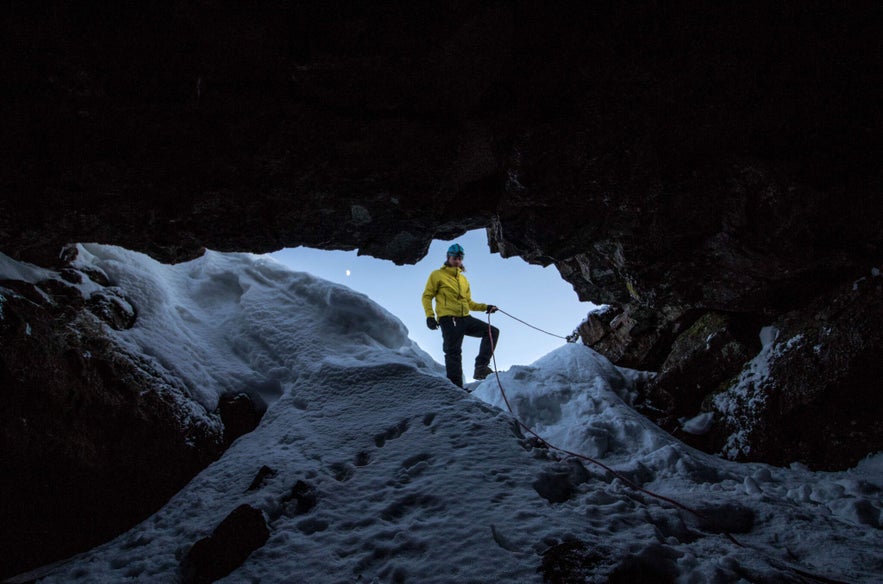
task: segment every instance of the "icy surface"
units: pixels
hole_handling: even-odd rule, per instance
[[[252,255],[211,253],[189,263],[166,267],[141,255],[112,247],[89,245],[81,247],[79,267],[103,271],[139,312],[133,329],[107,332],[119,343],[151,360],[189,390],[189,399],[211,410],[222,392],[247,388],[275,399],[258,429],[242,438],[153,516],[115,540],[40,573],[42,582],[176,582],[185,551],[243,502],[261,509],[267,517],[271,538],[223,582],[541,582],[542,554],[558,543],[579,539],[599,554],[585,580],[601,582],[626,558],[640,557],[659,574],[672,574],[679,582],[797,581],[793,568],[835,579],[877,583],[883,570],[881,518],[883,481],[883,455],[872,456],[847,473],[813,473],[798,465],[788,468],[727,462],[685,446],[628,407],[636,372],[623,371],[584,346],[565,345],[537,361],[500,373],[500,380],[518,416],[551,442],[597,459],[643,487],[701,510],[703,520],[629,487],[591,464],[562,461],[520,437],[492,375],[469,395],[446,381],[442,369],[410,340],[402,323],[362,295]],[[317,489],[318,503],[307,514],[282,501],[299,479]],[[246,490],[263,464],[277,471],[258,490]],[[720,534],[734,530],[742,548]]]

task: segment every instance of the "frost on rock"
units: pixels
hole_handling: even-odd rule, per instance
[[[722,414],[724,423],[732,430],[721,453],[728,458],[735,459],[748,454],[751,450],[751,433],[758,423],[770,396],[775,390],[775,381],[770,375],[772,364],[784,354],[799,345],[802,340],[802,335],[797,335],[784,342],[778,342],[779,330],[770,326],[762,328],[760,335],[762,346],[760,353],[745,366],[734,384],[713,399],[713,407]]]

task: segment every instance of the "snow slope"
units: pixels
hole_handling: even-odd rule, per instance
[[[259,255],[214,253],[175,267],[159,264],[142,255],[109,246],[82,245],[78,261],[80,268],[103,271],[139,311],[134,329],[108,332],[122,345],[150,359],[197,403],[211,411],[223,391],[247,389],[274,400],[258,429],[243,437],[153,516],[119,538],[41,573],[43,582],[175,582],[185,551],[243,502],[263,510],[269,522],[270,540],[222,582],[539,582],[542,554],[560,543],[579,540],[596,553],[586,581],[603,582],[631,561],[681,582],[802,581],[790,567],[840,580],[877,583],[883,573],[883,455],[872,456],[850,472],[827,473],[727,462],[686,447],[627,406],[632,375],[583,346],[565,345],[529,366],[515,367],[499,376],[519,416],[554,444],[598,458],[642,486],[703,511],[704,521],[629,487],[599,469],[564,460],[524,439],[501,405],[496,379],[484,380],[470,396],[447,382],[440,367],[409,339],[405,326],[362,294],[288,269]],[[283,501],[299,479],[316,488],[319,503],[303,515]],[[278,471],[258,490],[246,490],[264,464]],[[27,268],[1,257],[0,272],[30,274]],[[720,535],[721,530],[737,531],[741,548]]]

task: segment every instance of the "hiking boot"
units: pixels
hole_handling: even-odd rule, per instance
[[[484,365],[482,366],[476,366],[473,376],[474,379],[478,380],[482,380],[486,378],[495,372],[488,366]]]

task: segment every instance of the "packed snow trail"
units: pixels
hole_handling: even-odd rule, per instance
[[[500,374],[518,416],[551,442],[601,460],[640,485],[692,505],[710,519],[705,523],[573,461],[564,461],[520,436],[512,417],[496,408],[501,403],[495,380],[487,379],[469,395],[448,383],[441,367],[410,341],[402,323],[361,294],[286,268],[260,256],[212,253],[185,264],[166,266],[135,253],[108,246],[80,246],[79,268],[104,272],[139,313],[133,330],[106,332],[125,349],[145,356],[188,396],[186,407],[212,410],[222,392],[246,389],[274,400],[257,430],[244,436],[153,516],[118,538],[53,568],[41,582],[175,582],[186,551],[240,504],[248,503],[266,513],[271,538],[222,582],[541,582],[542,554],[565,542],[581,541],[592,553],[585,560],[586,582],[603,582],[638,565],[652,575],[684,582],[801,581],[784,562],[833,579],[876,583],[883,572],[881,517],[883,482],[883,455],[872,456],[850,472],[827,473],[727,462],[686,447],[628,407],[634,372],[621,370],[584,346],[566,345],[535,362]],[[305,514],[285,500],[299,479],[316,489],[319,502]],[[258,490],[246,490],[264,464],[276,471]],[[733,531],[749,548],[738,548],[718,534]],[[11,260],[3,259],[0,271],[13,272]],[[14,269],[28,277],[37,277],[19,264]]]

